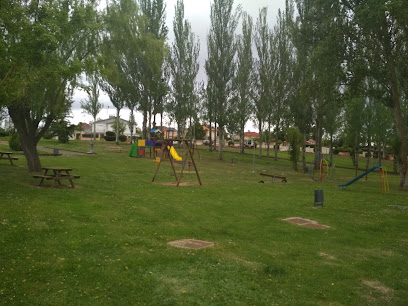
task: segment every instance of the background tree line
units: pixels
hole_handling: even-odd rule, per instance
[[[176,123],[181,137],[193,137],[197,125],[205,123],[217,131],[218,139],[210,139],[218,149],[218,157],[222,159],[225,133],[240,135],[240,152],[244,151],[243,137],[245,125],[251,122],[259,129],[261,143],[265,142],[268,156],[273,149],[276,159],[278,147],[268,147],[272,141],[277,143],[289,128],[296,127],[302,140],[302,167],[306,166],[305,141],[311,134],[316,141],[315,152],[317,158],[321,153],[324,138],[330,148],[340,139],[351,147],[355,157],[362,147],[367,147],[368,153],[366,168],[370,166],[372,145],[394,155],[401,174],[401,187],[408,190],[407,138],[408,38],[408,8],[404,0],[383,1],[379,0],[287,0],[285,8],[278,11],[275,24],[270,24],[268,8],[260,8],[258,16],[254,19],[232,0],[215,0],[211,1],[210,28],[206,40],[208,53],[205,63],[206,81],[198,82],[200,44],[184,14],[184,2],[178,0],[174,8],[166,8],[164,0],[111,0],[103,10],[98,10],[96,1],[25,2],[4,1],[0,7],[1,38],[0,51],[0,102],[7,110],[17,130],[30,171],[39,171],[41,167],[35,145],[55,121],[59,122],[65,118],[71,106],[73,89],[83,87],[90,97],[81,105],[95,118],[100,109],[99,90],[106,92],[117,111],[118,120],[121,108],[128,107],[131,111],[130,123],[135,125],[134,112],[143,114],[142,131],[144,138],[150,128],[162,126],[164,114]],[[170,44],[167,40],[166,13],[170,9],[176,10],[173,22],[174,41]],[[259,145],[259,156],[265,149]]]

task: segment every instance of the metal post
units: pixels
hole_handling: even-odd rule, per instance
[[[254,174],[255,170],[255,144],[253,139],[253,144],[252,142],[254,150],[253,151],[253,171],[252,171]]]

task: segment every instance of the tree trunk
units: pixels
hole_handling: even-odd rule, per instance
[[[209,126],[209,146],[208,144],[209,148],[209,152],[212,152],[212,123],[210,119]]]
[[[303,170],[305,170],[307,166],[306,161],[306,134],[304,131],[302,134],[303,138],[302,147],[302,166]]]
[[[33,123],[29,126],[27,126],[29,120],[26,120],[22,110],[19,110],[18,107],[9,106],[8,108],[10,116],[17,131],[19,135],[19,139],[22,150],[26,159],[28,170],[30,172],[41,172],[42,170],[41,162],[38,154],[37,147],[38,139],[43,135],[37,135],[38,124]],[[42,134],[47,130],[52,120],[48,120],[43,130]]]
[[[279,129],[278,129],[280,122],[280,120],[278,120],[277,125],[275,128],[275,140],[274,155],[274,159],[275,161],[278,160],[278,148],[279,148],[278,144],[279,138]]]
[[[267,157],[271,156],[270,155],[270,144],[271,126],[270,121],[269,119],[268,126],[268,133],[266,138],[267,148]]]
[[[93,138],[94,142],[96,138],[96,122],[95,124],[96,120],[96,117],[94,117],[93,130]]]
[[[146,128],[147,122],[147,111],[145,110],[144,109],[143,113],[142,134],[143,139],[147,139],[147,126]]]
[[[244,153],[244,139],[245,127],[243,126],[241,127],[240,138],[240,142],[239,153],[242,154]]]
[[[369,135],[368,140],[367,156],[366,169],[367,171],[370,167],[371,161],[371,138]]]
[[[24,154],[24,155],[26,159],[29,172],[41,172],[42,170],[41,162],[38,154],[37,147],[37,143],[34,139],[34,137],[30,137],[30,136],[24,133],[19,133],[20,144]],[[17,126],[17,131],[19,130]]]
[[[223,148],[224,140],[223,142],[224,136],[224,127],[219,126],[219,146],[218,155],[218,159],[221,160],[223,159]]]
[[[321,151],[322,153],[322,130],[321,119],[318,117],[316,120],[316,135],[315,154],[315,158],[316,160],[321,158],[322,156]]]
[[[259,121],[259,127],[258,125],[259,131],[259,157],[262,157],[262,135],[263,137],[262,123],[263,122]],[[254,144],[254,149],[255,147],[255,142]]]
[[[115,141],[118,146],[119,144],[119,120],[120,108],[117,108],[116,121],[116,141]]]
[[[330,151],[329,156],[330,162],[330,166],[334,165],[333,164],[333,133],[330,133],[330,149],[329,147]]]
[[[357,176],[358,172],[358,164],[359,158],[358,153],[359,149],[358,144],[358,133],[355,133],[354,146],[354,158],[355,172],[355,176]]]
[[[400,102],[400,96],[395,93],[393,88],[393,113],[396,125],[397,135],[398,133],[400,144],[399,156],[400,168],[400,187],[405,190],[408,190],[408,175],[407,150],[406,129],[405,122],[402,116],[402,112]]]
[[[393,174],[397,174],[398,172],[398,157],[395,153],[393,156]]]
[[[217,139],[217,124],[216,122],[214,123],[215,127],[215,133],[214,137],[213,150],[216,151]],[[219,132],[218,135],[219,137]]]

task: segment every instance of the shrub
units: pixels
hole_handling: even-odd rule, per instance
[[[119,141],[122,142],[126,142],[127,138],[127,136],[123,135],[119,135]]]
[[[67,133],[63,132],[62,132],[58,135],[58,139],[59,143],[68,143],[69,139],[69,137]]]
[[[9,142],[9,146],[12,151],[22,151],[22,150],[19,139],[19,135],[16,133],[15,133],[10,137]]]
[[[111,131],[107,131],[105,136],[104,137],[105,141],[116,141],[116,135],[115,133]]]
[[[7,135],[6,131],[2,128],[0,126],[0,137],[2,137],[7,136]]]
[[[105,141],[116,141],[116,136],[104,136]]]
[[[302,135],[297,127],[291,127],[286,130],[286,139],[290,144],[289,154],[290,156],[290,160],[295,171],[298,171],[298,167],[297,164],[300,154],[300,147],[302,143]]]

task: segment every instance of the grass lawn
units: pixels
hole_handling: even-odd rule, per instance
[[[41,156],[42,166],[70,166],[81,178],[75,181],[77,188],[49,188],[50,181],[42,188],[28,173],[24,157],[20,155],[13,168],[7,161],[0,161],[0,304],[32,305],[142,305],[206,304],[217,305],[406,305],[408,298],[408,214],[407,193],[399,190],[399,176],[389,175],[390,194],[382,196],[378,172],[369,173],[367,181],[361,179],[342,191],[336,187],[354,177],[354,170],[337,168],[332,182],[312,182],[308,175],[292,171],[288,161],[256,157],[254,174],[252,156],[226,153],[223,161],[217,160],[217,153],[201,152],[201,158],[197,162],[203,186],[199,186],[194,173],[186,173],[181,181],[189,185],[178,188],[164,184],[175,180],[168,163],[163,163],[154,183],[150,183],[156,168],[151,158],[129,158],[127,154],[129,146],[124,144],[122,153],[105,152],[105,142],[95,142],[96,155]],[[169,241],[192,238],[214,242],[215,246],[199,250],[183,249],[168,246]],[[325,229],[306,228],[282,220],[289,217],[300,217],[314,220],[331,228]],[[84,152],[89,151],[89,143],[76,141],[63,146],[50,141],[38,145],[71,149]],[[314,189],[324,189],[324,208],[313,209]],[[288,183],[272,182],[258,174],[263,170],[270,174],[287,176]],[[230,162],[231,157],[237,161],[234,168]]]

